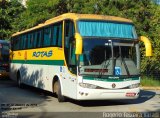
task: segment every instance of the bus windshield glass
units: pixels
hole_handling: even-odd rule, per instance
[[[136,66],[137,66],[136,57],[137,59],[136,46],[132,41],[126,43],[122,40],[114,40],[95,38],[84,38],[83,41],[83,53],[80,57],[81,71],[79,72],[83,72],[80,74],[91,75],[89,74],[98,75],[102,72],[103,72],[103,75],[111,75],[115,76],[116,75],[115,70],[115,68],[119,67],[121,72],[117,75],[137,75],[139,74],[138,70]]]
[[[78,27],[79,33],[80,33],[82,37],[109,37],[116,38],[133,39],[137,39],[137,36],[134,25],[130,23],[111,22],[109,21],[97,21],[85,20],[81,20],[79,21],[78,22]]]

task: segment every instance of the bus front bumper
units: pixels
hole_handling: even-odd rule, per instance
[[[78,100],[111,100],[126,99],[137,99],[139,96],[140,90],[139,88],[129,89],[117,89],[115,90],[111,89],[113,90],[107,89],[109,90],[103,89],[94,89],[82,88],[81,86],[78,90],[77,97]]]

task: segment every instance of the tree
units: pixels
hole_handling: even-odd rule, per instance
[[[19,15],[22,11],[23,13],[24,8],[17,0],[7,1],[4,0],[0,2],[0,39],[6,39],[6,38],[8,39],[12,33],[14,28],[17,27],[14,24],[14,23],[16,19]]]
[[[42,23],[48,19],[52,18],[53,17],[61,14],[65,12],[67,12],[66,9],[66,2],[63,0],[40,0],[42,1],[36,0],[27,0],[27,7],[26,11],[22,14],[21,15],[19,19],[18,18],[18,22],[20,22],[20,24],[18,24],[18,29],[20,30],[24,30],[24,29],[32,27],[40,23]]]
[[[3,0],[3,1],[0,2],[0,39],[4,39],[6,37],[10,34],[11,26],[10,22],[11,20],[9,16],[8,17],[8,13],[7,6],[9,5],[8,2]]]

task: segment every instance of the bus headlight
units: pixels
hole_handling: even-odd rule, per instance
[[[79,83],[79,87],[80,86],[84,88],[96,89],[98,86],[92,84],[84,83]]]
[[[129,86],[130,89],[134,88],[138,88],[140,85],[138,82],[137,84],[133,84]]]

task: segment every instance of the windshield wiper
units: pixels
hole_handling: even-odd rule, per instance
[[[100,77],[98,78],[102,78],[102,75],[106,74],[105,73],[105,69],[107,69],[107,67],[108,67],[110,63],[110,58],[107,64],[107,61],[106,48],[105,46],[104,50],[105,48],[104,54],[105,52],[104,56],[105,54],[105,58],[101,65],[101,71],[100,71],[98,76]],[[107,45],[108,46],[110,42],[111,44],[111,48],[113,48],[112,40],[108,40],[110,41],[104,45],[106,46]],[[111,50],[112,54],[112,58],[113,60],[113,49],[111,49],[112,51]],[[114,61],[112,61],[112,62],[113,62]],[[103,65],[103,63],[104,63],[104,64]]]
[[[107,68],[110,62],[109,60],[107,64],[106,62],[108,61],[105,59],[104,64],[102,62],[101,67],[103,68],[100,69],[98,77],[101,78],[102,78],[102,77],[105,73],[107,71],[105,71]]]
[[[121,61],[124,65],[125,68],[128,76],[130,75],[127,65],[125,62],[124,58],[122,57],[121,46],[119,46],[119,52]]]

